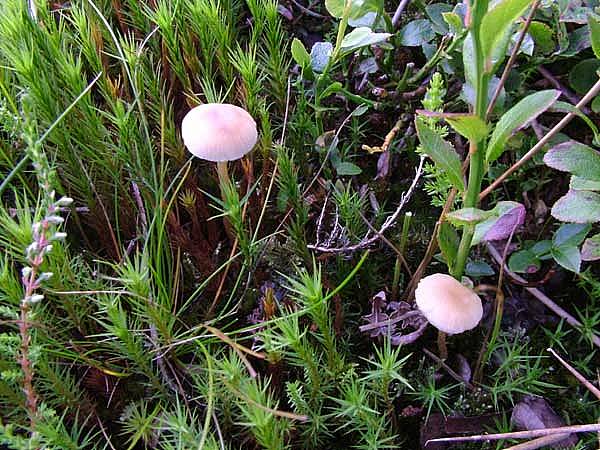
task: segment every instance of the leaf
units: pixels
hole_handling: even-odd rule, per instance
[[[576,176],[572,176],[570,182],[570,186],[569,184],[570,189],[577,190],[600,191],[600,181],[593,181]]]
[[[442,13],[443,19],[447,23],[449,27],[451,32],[456,35],[461,33],[464,29],[464,25],[460,16],[454,12],[449,12],[445,13]]]
[[[493,51],[503,38],[509,28],[521,15],[533,0],[504,0],[499,2],[485,14],[482,20],[481,29],[482,30],[480,38],[483,53],[489,61]]]
[[[493,276],[495,273],[493,269],[489,264],[481,260],[476,261],[469,261],[466,266],[465,270],[465,274],[470,277],[479,278],[486,276]]]
[[[593,181],[600,181],[600,153],[585,145],[574,141],[568,141],[557,145],[548,151],[544,156],[544,163],[550,167],[563,172],[568,172],[585,179]]]
[[[505,145],[508,139],[514,132],[523,127],[550,107],[560,96],[561,92],[557,90],[545,90],[529,95],[520,101],[503,115],[494,129],[487,148],[486,157],[488,163],[495,161],[502,153]]]
[[[320,73],[327,67],[330,58],[333,51],[333,45],[328,42],[316,42],[313,46],[311,50],[310,56],[311,60],[311,66],[314,71]]]
[[[426,154],[434,161],[437,166],[445,172],[453,185],[460,191],[464,191],[464,184],[460,159],[453,147],[449,143],[445,141],[418,118],[416,119],[416,127],[420,142]]]
[[[349,19],[357,19],[365,15],[367,12],[372,11],[377,12],[380,8],[379,2],[372,0],[349,0],[351,3],[350,8]],[[341,19],[343,16],[346,0],[325,0],[325,6],[330,15],[336,18]]]
[[[291,53],[294,60],[299,66],[303,68],[310,67],[311,63],[311,58],[304,45],[298,38],[294,38],[291,45]]]
[[[581,264],[581,256],[580,252],[578,248],[574,246],[564,246],[560,247],[551,249],[551,253],[556,262],[566,269],[573,272],[578,273],[580,272]]]
[[[508,261],[508,265],[510,270],[517,273],[534,273],[538,271],[541,266],[541,262],[539,258],[529,249],[523,249],[512,254]]]
[[[588,17],[588,23],[590,31],[590,37],[592,48],[596,57],[596,58],[600,59],[600,20],[596,17],[590,14]]]
[[[431,21],[433,30],[438,34],[443,35],[447,34],[449,31],[448,24],[444,19],[443,14],[452,12],[452,6],[448,4],[444,3],[434,3],[426,6],[425,11],[428,17]]]
[[[495,208],[488,212],[489,218],[482,222],[476,225],[473,239],[471,245],[475,245],[483,241],[490,241],[506,239],[519,226],[524,222],[525,214],[525,207],[520,203],[509,201],[502,201],[497,204]]]
[[[390,33],[378,33],[374,32],[368,27],[355,28],[355,29],[344,37],[341,44],[341,50],[348,52],[363,47],[383,42],[388,39],[391,35]]]
[[[451,223],[456,226],[474,225],[483,221],[489,217],[490,213],[480,209],[474,208],[463,208],[451,212],[446,215],[446,219]]]
[[[600,95],[597,95],[593,100],[591,104],[591,108],[593,112],[598,113],[596,114],[600,113]]]
[[[597,71],[600,70],[600,60],[596,59],[586,59],[576,64],[569,72],[569,84],[578,94],[586,94],[598,79]]]
[[[358,175],[362,173],[362,169],[358,166],[352,163],[348,162],[341,162],[334,167],[338,175],[343,176],[349,176]]]
[[[582,248],[581,255],[583,261],[593,261],[600,260],[600,234],[597,234],[585,240]]]
[[[554,32],[551,27],[544,23],[543,22],[533,21],[530,25],[528,33],[529,33],[534,41],[536,46],[537,52],[546,55],[552,53],[556,47],[556,43],[554,37]]]
[[[552,106],[552,110],[557,111],[573,113],[583,120],[589,127],[592,131],[594,135],[595,142],[600,142],[600,136],[598,128],[594,122],[580,110],[574,107],[572,104],[560,101],[558,101]],[[597,99],[600,98],[598,95]]]
[[[429,20],[423,19],[419,19],[410,22],[400,30],[399,35],[400,45],[407,46],[417,47],[429,42],[430,41],[435,38],[435,32],[432,24]]]
[[[447,222],[443,222],[440,227],[437,238],[439,246],[449,269],[453,269],[456,259],[460,239],[455,229]]]
[[[566,223],[561,225],[552,238],[553,247],[572,246],[579,246],[584,240],[591,229],[591,224]]]
[[[476,142],[480,142],[488,136],[489,130],[488,125],[480,118],[477,115],[460,115],[446,116],[445,119],[452,127],[457,132],[468,139]]]
[[[591,223],[600,221],[600,195],[591,191],[585,191],[569,190],[567,194],[560,198],[553,206],[551,212],[552,216],[559,220],[564,222],[585,223]]]
[[[552,247],[552,241],[550,240],[543,240],[536,243],[532,246],[530,250],[539,258],[542,259],[548,255]]]

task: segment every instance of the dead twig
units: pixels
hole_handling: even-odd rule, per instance
[[[569,434],[559,434],[557,435],[552,435],[540,437],[527,442],[508,447],[503,450],[533,450],[537,449],[557,443],[561,441],[569,436]]]
[[[444,362],[442,359],[426,348],[423,348],[423,352],[432,359],[438,364],[445,369],[450,376],[460,383],[464,384],[468,389],[472,391],[476,389],[474,385],[468,381],[463,378]]]
[[[323,253],[344,253],[353,252],[367,248],[380,239],[387,229],[391,227],[396,221],[400,213],[411,197],[422,174],[424,161],[423,155],[420,159],[415,175],[409,188],[402,196],[399,204],[393,214],[388,217],[377,232],[372,236],[367,235],[357,244],[339,247],[332,247],[313,245],[308,245],[308,249],[319,251]]]
[[[555,352],[551,347],[547,349],[567,370],[572,373],[575,377],[579,381],[600,401],[600,390],[597,388],[573,367]]]
[[[600,423],[580,425],[541,429],[504,433],[474,435],[470,436],[443,438],[434,439],[427,441],[425,447],[430,443],[472,442],[481,441],[492,441],[510,439],[527,439],[560,434],[564,438],[566,434],[577,433],[595,432],[600,431]]]
[[[525,287],[526,290],[538,300],[560,317],[564,319],[568,324],[576,328],[582,327],[582,324],[570,314],[554,302],[539,289],[531,287]],[[489,243],[486,244],[488,251],[497,264],[501,264],[502,258],[498,251]],[[526,280],[513,272],[506,266],[504,269],[505,274],[512,279],[521,284],[526,284]],[[600,348],[600,337],[594,334],[591,338],[592,343]]]

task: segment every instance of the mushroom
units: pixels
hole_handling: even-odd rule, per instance
[[[224,184],[230,184],[227,163],[241,158],[249,152],[256,144],[258,135],[256,123],[247,111],[237,106],[230,104],[208,103],[193,108],[184,117],[181,126],[182,137],[185,145],[192,154],[199,158],[217,163],[217,169],[222,193]]]
[[[450,275],[438,273],[422,278],[415,292],[416,303],[420,311],[431,324],[439,330],[438,337],[438,346],[442,360],[447,358],[446,334],[458,334],[471,329],[478,325],[483,315],[483,310],[480,297],[472,290],[462,284]]]

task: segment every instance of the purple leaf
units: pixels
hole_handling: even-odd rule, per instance
[[[517,227],[523,224],[526,212],[524,205],[518,204],[499,217],[492,226],[485,234],[482,241],[490,241],[506,239],[515,231]]]

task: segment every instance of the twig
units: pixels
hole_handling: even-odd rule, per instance
[[[552,348],[546,349],[568,370],[572,373],[575,377],[579,381],[600,401],[600,390],[597,388],[573,367],[555,352]]]
[[[568,324],[576,328],[582,327],[581,323],[566,311],[559,306],[541,291],[539,289],[531,287],[525,287],[526,290],[538,300],[560,317],[564,319]],[[486,244],[489,253],[498,264],[501,264],[502,259],[501,256],[495,248],[489,243]],[[513,272],[506,266],[504,269],[506,275],[514,280],[518,283],[527,283],[526,280]],[[600,337],[592,333],[591,340],[595,346],[600,347]]]
[[[388,150],[388,149],[397,133],[399,132],[402,126],[405,121],[403,117],[399,118],[395,124],[389,132],[387,133],[381,146],[373,146],[373,147],[366,145],[362,145],[361,148],[367,151],[371,154],[376,153],[382,153]]]
[[[521,167],[538,152],[559,132],[575,117],[576,117],[578,112],[594,98],[600,91],[600,78],[575,107],[575,111],[570,112],[564,116],[562,120],[555,125],[542,139],[514,164],[485,189],[480,194],[479,199],[481,200],[491,193],[494,189],[504,182],[505,179]]]
[[[243,348],[246,353],[252,354],[255,356],[259,354],[240,345],[235,342],[224,333],[216,328],[206,325],[203,326],[214,335],[229,345],[235,351],[246,367],[249,373],[252,378],[256,378],[258,374],[251,364],[242,351]]]
[[[465,385],[471,391],[475,390],[475,386],[471,383],[463,378],[457,373],[440,358],[426,348],[423,348],[423,352],[437,363],[447,371],[449,375],[457,381]]]
[[[301,4],[297,1],[295,0],[291,0],[293,4],[299,8],[302,12],[310,16],[322,19],[326,19],[326,16],[322,15],[311,10]]]
[[[515,432],[491,434],[487,434],[460,437],[440,438],[427,441],[425,447],[430,443],[438,443],[486,441],[512,439],[526,439],[559,434],[564,435],[563,434],[593,432],[600,431],[600,424],[595,423],[593,424],[578,425],[552,428],[549,428]]]
[[[403,194],[398,206],[392,215],[388,217],[377,232],[372,236],[368,238],[366,236],[358,243],[353,245],[335,248],[315,245],[308,245],[308,248],[325,253],[341,253],[352,252],[363,249],[368,247],[381,238],[385,231],[393,225],[404,207],[411,197],[421,176],[424,162],[424,157],[422,156],[411,184],[408,190]]]
[[[410,1],[411,0],[401,0],[393,16],[392,21],[392,25],[395,29],[397,25],[404,10],[407,6]]]
[[[515,62],[525,37],[541,0],[536,0],[532,6],[523,28],[520,34],[517,42],[513,48],[511,54],[502,74],[491,101],[486,112],[486,118],[489,118],[494,108],[501,91],[505,83],[509,76],[511,69]]]
[[[569,436],[569,434],[560,434],[556,435],[552,435],[540,437],[527,442],[508,447],[503,450],[534,450],[557,443],[563,440]]]
[[[542,66],[537,67],[538,72],[552,84],[556,89],[560,90],[563,96],[571,102],[575,104],[580,101],[579,97],[561,83],[552,73]],[[582,112],[585,114],[589,114],[590,110],[586,107],[582,107]]]

